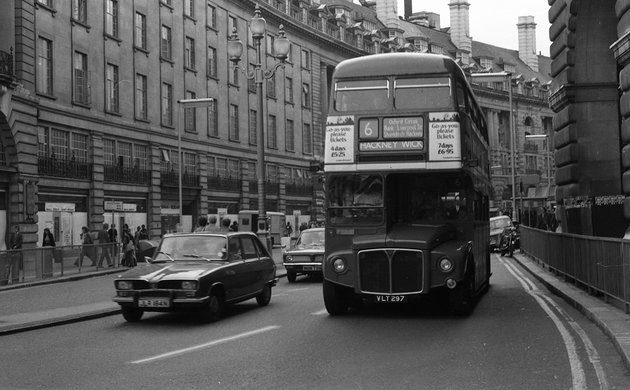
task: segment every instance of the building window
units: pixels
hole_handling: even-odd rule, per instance
[[[303,153],[306,154],[313,154],[313,149],[312,136],[311,125],[309,124],[304,124],[303,127]]]
[[[41,37],[39,38],[38,51],[37,76],[37,92],[43,93],[49,95],[53,94],[53,88],[52,78],[53,74],[52,63],[53,58],[52,53],[52,41]]]
[[[239,141],[239,121],[238,106],[236,105],[230,104],[229,109],[229,140],[234,141]]]
[[[286,123],[285,134],[285,138],[286,150],[289,151],[294,151],[295,149],[295,142],[294,125],[294,121],[290,119],[287,119]]]
[[[184,15],[190,17],[190,18],[194,18],[195,17],[194,8],[194,0],[184,0]]]
[[[428,46],[429,46],[427,41],[422,39],[414,39],[414,46],[417,51],[424,52],[428,51]]]
[[[87,25],[87,0],[73,0],[72,8],[72,16],[74,20]]]
[[[107,112],[119,113],[119,73],[118,66],[111,64],[107,64],[106,69],[106,106],[105,108]]]
[[[237,33],[238,35],[238,25],[236,17],[232,16],[228,16],[228,21],[229,35],[233,32]]]
[[[173,59],[172,58],[171,34],[171,29],[166,26],[161,26],[161,50],[160,54],[162,58],[169,60]]]
[[[214,137],[219,137],[218,126],[217,102],[215,98],[208,106],[208,135]]]
[[[311,102],[310,85],[307,83],[303,83],[302,88],[302,104],[304,108],[310,108],[311,106]]]
[[[302,50],[301,53],[301,64],[302,68],[309,70],[311,68],[310,61],[310,52],[307,50]]]
[[[192,107],[193,108],[185,108],[184,113],[184,121],[185,125],[184,130],[190,132],[196,132],[196,108]],[[186,99],[196,99],[196,93],[191,91],[186,91]]]
[[[197,158],[195,153],[193,153],[183,152],[183,167],[182,165],[184,175],[197,175]]]
[[[231,68],[230,71],[230,83],[233,85],[238,86],[239,84],[239,69],[235,68]]]
[[[146,17],[143,13],[136,12],[135,19],[135,46],[144,50],[148,49],[147,48],[146,35]]]
[[[277,127],[276,116],[274,115],[269,115],[268,121],[267,132],[267,146],[268,148],[277,149]]]
[[[289,103],[293,103],[294,101],[293,88],[293,79],[289,77],[286,77],[285,90],[285,101]]]
[[[87,163],[89,155],[88,136],[84,134],[65,131],[60,129],[44,127],[39,127],[38,132],[38,158],[48,158],[60,161],[67,161],[81,163]]]
[[[149,165],[148,164],[148,147],[145,145],[135,145],[134,164],[134,169],[148,170]]]
[[[248,78],[248,90],[249,92],[256,93],[256,87],[257,89],[256,81],[253,79],[255,78]],[[250,69],[254,69],[255,68],[253,64],[250,64]]]
[[[273,74],[272,74],[270,78],[267,79],[267,88],[266,93],[267,97],[276,99],[276,93],[275,84],[276,86],[275,77],[276,77],[275,73]]]
[[[189,37],[185,37],[185,51],[184,64],[185,68],[187,68],[193,70],[195,69],[195,40]]]
[[[74,65],[73,63],[74,70],[74,102],[79,104],[88,105],[90,102],[89,98],[88,81],[87,55],[79,52],[74,52]]]
[[[117,0],[107,0],[106,7],[106,15],[105,33],[113,37],[118,37],[118,23],[119,5]]]
[[[173,122],[172,99],[172,85],[163,82],[162,87],[162,91],[161,95],[162,105],[161,109],[162,125],[172,126]]]
[[[44,5],[50,8],[53,8],[53,0],[37,0],[37,3]]]
[[[492,58],[483,58],[483,57],[479,59],[479,63],[481,67],[485,69],[492,68],[493,64],[493,62]]]
[[[216,29],[216,7],[212,6],[213,5],[208,4],[207,11],[207,26],[211,28]],[[231,34],[231,31],[228,32]]]
[[[266,51],[269,55],[274,56],[275,56],[274,50],[274,46],[275,38],[273,35],[267,34],[266,45]]]
[[[212,47],[208,47],[208,51],[207,76],[210,77],[216,78],[218,76],[217,71],[217,53],[216,49]]]
[[[249,113],[249,144],[252,145],[256,145],[257,143],[257,111],[255,110],[250,110]]]
[[[147,120],[148,116],[147,111],[147,76],[140,74],[136,74],[135,93],[136,91],[135,100],[136,105],[135,112],[136,118],[144,120]]]

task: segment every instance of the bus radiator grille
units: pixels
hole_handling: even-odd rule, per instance
[[[423,276],[422,251],[400,250],[368,250],[359,252],[359,265],[360,291],[371,293],[391,293],[395,294],[406,293],[417,293],[423,290],[422,286]]]

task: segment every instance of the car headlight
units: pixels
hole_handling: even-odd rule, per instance
[[[196,290],[197,288],[197,281],[182,281],[181,288],[185,290]]]
[[[286,262],[290,262],[294,260],[293,259],[291,255],[286,255],[284,259]]]
[[[451,259],[447,257],[441,257],[443,258],[439,259],[438,264],[440,270],[445,273],[451,272],[453,269],[453,263]]]
[[[333,260],[332,265],[333,271],[339,274],[340,274],[346,271],[347,266],[345,260],[342,258],[338,257]]]
[[[129,290],[133,289],[133,283],[130,281],[120,280],[122,281],[116,281],[116,288],[119,290]]]

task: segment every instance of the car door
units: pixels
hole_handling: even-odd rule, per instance
[[[229,282],[226,286],[226,296],[227,301],[237,299],[246,294],[247,278],[245,267],[245,263],[243,260],[241,245],[238,236],[230,236],[227,241],[227,252],[226,256],[228,263],[225,270],[226,278]]]
[[[266,281],[263,276],[264,267],[264,263],[260,258],[258,248],[257,248],[253,237],[246,237],[241,237],[241,242],[247,275],[247,287],[248,294],[258,293],[263,287]]]

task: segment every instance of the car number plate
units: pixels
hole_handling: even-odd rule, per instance
[[[170,307],[170,300],[165,298],[157,298],[147,299],[143,298],[138,300],[138,306],[141,307],[155,307],[153,308],[162,307]]]
[[[321,271],[321,266],[303,266],[303,270],[306,271]]]
[[[377,295],[376,298],[376,302],[381,303],[401,303],[405,302],[406,298],[404,295]]]

